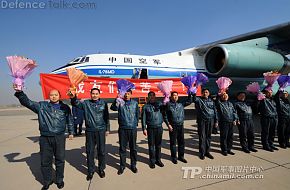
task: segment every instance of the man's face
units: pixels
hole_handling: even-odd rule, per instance
[[[272,90],[267,90],[265,91],[265,95],[267,98],[271,98],[272,96]]]
[[[154,93],[150,93],[148,96],[148,99],[150,103],[154,103],[156,99],[156,95]]]
[[[132,95],[132,93],[130,92],[126,92],[124,96],[124,100],[130,100]]]
[[[171,99],[173,102],[177,102],[178,100],[178,94],[177,93],[173,93],[171,97]]]
[[[58,90],[51,90],[49,94],[49,98],[52,103],[58,103],[60,98],[60,94],[59,94]]]
[[[210,94],[211,93],[207,90],[204,90],[202,93],[202,97],[208,98]]]
[[[228,100],[228,94],[225,93],[221,95],[221,100],[226,101]]]
[[[245,101],[246,96],[245,93],[240,93],[237,97],[238,100],[241,101]]]
[[[287,99],[289,94],[287,93],[289,92],[286,92],[282,93],[281,97],[282,95],[282,98]]]
[[[100,94],[98,90],[93,90],[91,93],[91,99],[96,101],[97,100],[100,98]]]

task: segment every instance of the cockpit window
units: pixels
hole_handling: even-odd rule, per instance
[[[85,62],[89,62],[89,57],[86,57],[85,60]]]
[[[80,62],[84,62],[84,61],[86,57],[83,57],[80,61]]]
[[[73,62],[76,63],[74,62],[79,62],[80,58],[78,58],[72,61]]]

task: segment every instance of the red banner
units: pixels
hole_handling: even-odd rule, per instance
[[[82,99],[85,98],[90,98],[90,91],[92,88],[96,88],[100,89],[101,93],[101,98],[115,98],[118,94],[116,82],[119,78],[107,78],[93,77],[89,77],[88,79],[78,85],[78,89],[77,90],[78,94],[78,98]],[[165,80],[172,80],[173,82],[172,90],[178,92],[179,96],[187,96],[187,88],[181,83],[180,78],[172,78],[168,79],[126,79],[135,84],[136,88],[133,92],[132,96],[133,98],[146,97],[149,91],[154,91],[157,97],[162,97],[163,95],[161,91],[157,88],[157,84]],[[46,74],[40,73],[40,80],[44,99],[49,99],[49,94],[50,90],[55,89],[59,90],[61,95],[62,99],[68,99],[67,92],[70,86],[70,82],[67,76],[65,75],[50,74]],[[197,94],[200,95],[200,87]]]

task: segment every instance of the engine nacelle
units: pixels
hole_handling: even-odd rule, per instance
[[[274,71],[289,71],[289,61],[281,55],[275,52],[261,48],[244,46],[233,44],[220,44],[209,49],[205,56],[205,65],[208,72],[209,73],[216,76],[241,77],[261,77],[263,72]]]

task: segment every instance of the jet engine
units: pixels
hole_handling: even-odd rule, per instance
[[[282,73],[288,73],[290,70],[290,63],[288,59],[282,55],[273,51],[256,47],[232,44],[220,44],[215,46],[208,50],[205,56],[205,65],[207,70],[209,74],[216,76],[241,77],[261,77],[263,72],[274,71],[278,71]]]

